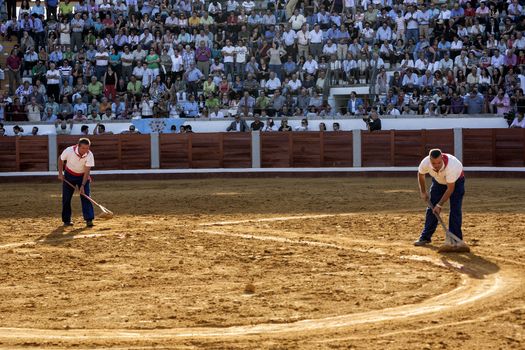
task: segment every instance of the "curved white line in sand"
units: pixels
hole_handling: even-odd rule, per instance
[[[484,279],[475,279],[462,275],[461,284],[456,288],[448,292],[426,300],[421,303],[351,314],[330,317],[277,324],[268,323],[252,325],[225,327],[156,329],[148,330],[109,329],[81,329],[57,330],[26,328],[0,328],[0,339],[76,340],[86,340],[109,339],[117,341],[155,339],[210,337],[235,337],[262,334],[278,334],[292,332],[302,332],[353,326],[372,323],[404,319],[434,313],[443,312],[465,304],[472,303],[499,293],[512,284],[513,276],[506,276],[502,271],[490,275]],[[325,247],[339,249],[355,249],[340,246],[335,244],[301,240],[293,240],[275,236],[258,236],[206,230],[197,230],[197,232],[235,237],[246,239],[268,240],[285,243]],[[442,267],[446,266],[441,260],[422,256],[405,256],[401,258],[412,260],[423,261]],[[363,251],[382,255],[387,253],[363,249]]]

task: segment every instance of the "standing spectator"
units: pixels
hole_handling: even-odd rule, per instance
[[[21,76],[20,71],[22,62],[20,57],[18,55],[18,51],[15,47],[11,52],[6,61],[6,67],[9,86],[9,95],[14,95],[16,88],[20,85],[21,81]]]

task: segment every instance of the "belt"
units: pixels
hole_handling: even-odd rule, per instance
[[[73,171],[67,167],[65,167],[65,171],[74,176],[82,176],[85,174],[81,173],[77,173]]]

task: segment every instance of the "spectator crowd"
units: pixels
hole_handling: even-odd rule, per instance
[[[379,115],[431,115],[494,113],[522,118],[525,110],[525,13],[523,0],[478,1],[354,0],[298,1],[296,6],[283,0],[272,1],[106,0],[81,0],[72,5],[69,0],[23,1],[19,11],[13,10],[12,1],[6,1],[6,17],[0,22],[0,33],[5,40],[16,40],[16,46],[9,55],[3,68],[9,87],[8,95],[0,97],[0,120],[43,122],[128,119],[137,118],[196,118],[253,117],[260,121],[274,118],[355,115],[362,116],[369,127],[376,128]],[[327,101],[329,87],[334,86],[353,86],[363,83],[370,87],[370,95],[357,96],[354,92],[341,108],[334,108]],[[247,126],[233,122],[229,129],[239,131]]]

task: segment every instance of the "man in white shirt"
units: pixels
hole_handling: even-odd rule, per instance
[[[389,42],[393,41],[392,40],[392,31],[390,27],[388,26],[386,22],[383,22],[383,24],[377,31],[376,36],[376,40],[380,42],[384,42],[385,40]]]
[[[307,31],[307,27],[304,23],[300,30],[297,34],[297,39],[298,55],[297,59],[298,61],[300,57],[307,57],[309,50],[310,36],[310,32]]]
[[[233,78],[234,70],[234,65],[235,47],[233,46],[232,45],[230,40],[226,40],[226,46],[223,47],[221,51],[222,51],[224,67],[225,74],[228,79],[230,79],[229,76],[230,74],[232,79]]]
[[[317,71],[318,67],[318,66],[317,62],[313,59],[312,55],[308,55],[308,60],[304,63],[302,68],[307,74],[311,75],[315,75]]]
[[[95,55],[95,74],[97,78],[98,81],[102,81],[102,78],[106,72],[109,61],[109,54],[106,49],[106,48],[101,46],[98,51]]]
[[[237,46],[235,48],[235,74],[240,76],[242,80],[243,79],[245,70],[247,54],[249,52],[242,39],[240,39]]]
[[[500,72],[504,64],[504,56],[500,54],[499,50],[495,49],[497,50],[494,50],[494,54],[491,59],[491,65],[492,69],[500,69]]]
[[[289,22],[290,23],[293,30],[298,31],[299,31],[306,22],[306,18],[301,14],[300,14],[298,9],[297,8],[294,10],[294,14],[290,17]]]
[[[281,87],[281,83],[280,79],[276,76],[275,72],[270,72],[270,76],[268,80],[267,80],[265,84],[265,88],[267,91],[267,93],[273,93],[273,92]]]
[[[314,58],[315,58],[319,57],[322,53],[323,37],[323,32],[318,24],[314,25],[314,30],[310,31],[310,52]]]
[[[282,35],[283,43],[288,56],[291,56],[295,61],[296,52],[295,45],[297,41],[297,33],[293,30],[289,24],[287,25],[287,29]]]
[[[422,246],[429,244],[438,224],[437,216],[441,213],[443,205],[450,199],[449,230],[460,239],[463,239],[461,227],[462,223],[462,202],[465,190],[464,185],[465,181],[463,169],[463,166],[457,158],[450,154],[444,153],[439,149],[432,149],[427,157],[423,159],[419,166],[418,173],[418,181],[421,197],[426,203],[430,202],[434,208],[427,207],[425,225],[420,237],[413,245]],[[430,188],[430,197],[426,190],[426,186],[425,177],[429,173],[432,177],[432,185]]]
[[[58,179],[63,183],[62,208],[62,220],[65,226],[72,226],[71,217],[71,200],[76,188],[80,189],[83,216],[87,226],[93,227],[94,212],[93,205],[85,196],[89,196],[90,192],[90,174],[91,168],[95,166],[94,156],[90,149],[90,141],[86,138],[81,138],[76,145],[68,147],[63,151],[58,160]]]

